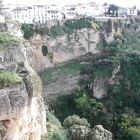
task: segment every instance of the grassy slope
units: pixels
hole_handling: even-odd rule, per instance
[[[76,64],[72,63],[74,64],[68,64],[61,66],[56,67],[54,68],[50,68],[46,70],[43,72],[42,71],[41,78],[42,80],[44,85],[46,84],[55,78],[55,75],[59,75],[63,74],[64,75],[73,74],[79,72],[81,72],[79,71],[87,67],[88,64],[78,64],[74,63]]]

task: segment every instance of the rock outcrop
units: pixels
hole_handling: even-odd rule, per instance
[[[77,73],[73,74],[66,74],[68,75],[64,74],[66,75],[61,74],[57,75],[54,80],[50,81],[43,89],[43,93],[44,101],[47,102],[51,100],[53,98],[61,95],[65,95],[65,94],[67,95],[72,93],[72,89],[73,91],[77,86],[78,88],[79,79],[80,81],[80,75],[78,71]]]
[[[90,140],[112,140],[112,133],[102,127],[102,125],[96,125],[92,130],[90,134]]]
[[[32,60],[32,64],[33,68],[37,71],[41,71],[45,68],[50,67],[57,64],[63,63],[70,60],[74,59],[80,56],[84,55],[89,52],[91,52],[94,54],[98,53],[100,51],[98,50],[97,50],[96,46],[99,41],[99,32],[98,32],[93,29],[90,29],[84,28],[80,30],[78,30],[76,31],[69,36],[69,39],[66,34],[62,36],[55,38],[48,36],[41,37],[40,35],[35,35],[30,39],[31,47],[32,45],[34,55]],[[47,47],[48,51],[48,54],[45,56],[43,56],[42,51],[42,47],[43,45]]]
[[[94,86],[93,92],[93,96],[98,99],[100,99],[106,96],[107,96],[107,90],[109,83],[109,78],[107,77],[108,78],[103,78],[95,79],[93,86]]]
[[[42,94],[42,83],[39,77],[36,73],[31,67],[30,64],[31,58],[33,54],[31,50],[33,50],[28,46],[27,48],[27,43],[23,40],[22,35],[20,28],[16,25],[8,24],[2,29],[6,29],[3,31],[9,34],[16,34],[19,39],[19,45],[7,45],[0,48],[0,72],[6,72],[8,71],[16,73],[21,77],[22,80],[23,81],[14,85],[6,86],[8,85],[2,86],[0,86],[0,140],[39,140],[45,135],[46,131],[46,120],[45,109],[43,101],[41,94]],[[1,85],[2,81],[0,81]]]

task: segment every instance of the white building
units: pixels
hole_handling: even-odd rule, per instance
[[[15,20],[16,20],[22,23],[26,23],[30,24],[35,23],[45,23],[49,21],[50,20],[63,20],[64,18],[67,19],[78,19],[84,17],[94,17],[102,15],[104,13],[104,9],[103,7],[98,5],[93,2],[86,4],[71,5],[67,5],[63,7],[58,5],[40,5],[24,6],[18,7],[13,10],[12,11],[12,19]]]
[[[89,2],[91,3],[81,5],[82,9],[80,10],[85,13],[82,14],[86,16],[86,17],[90,17],[95,18],[93,17],[99,16],[104,14],[104,7],[93,2]]]
[[[134,8],[128,8],[127,11],[127,15],[130,16],[137,16],[138,14],[138,10]]]
[[[104,7],[96,4],[97,3],[92,2],[91,3],[85,4],[72,5],[66,6],[64,12],[66,19],[75,19],[83,17],[93,17],[93,18],[97,16],[103,15],[104,13]]]
[[[64,7],[64,11],[63,9],[65,19],[77,19],[77,15],[76,6],[72,5],[67,5]]]
[[[36,23],[45,23],[49,20],[59,20],[63,19],[63,14],[61,12],[61,7],[54,5],[35,5],[31,6],[25,7],[20,7],[13,10],[12,9],[12,14],[13,20],[16,20],[22,23],[29,23],[27,24]]]

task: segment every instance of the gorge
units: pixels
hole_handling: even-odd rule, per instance
[[[125,20],[109,20],[101,22],[94,19],[81,19],[73,21],[66,21],[55,23],[50,23],[47,25],[36,25],[20,24],[15,22],[9,21],[5,23],[0,23],[0,111],[0,140],[113,140],[139,140],[140,136],[139,130],[140,128],[139,107],[140,103],[139,98],[139,69],[139,65],[140,59],[139,54],[140,36],[138,19],[129,18]]]

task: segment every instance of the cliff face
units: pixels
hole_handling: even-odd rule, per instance
[[[22,33],[21,33],[19,28],[10,24],[8,24],[4,31],[5,32],[11,35],[11,34],[15,34],[17,35],[19,40],[19,44],[13,45],[14,44],[3,46],[3,44],[2,43],[2,48],[0,48],[0,73],[3,72],[8,72],[13,73],[11,72],[18,74],[21,79],[22,79],[20,83],[12,84],[11,85],[5,84],[2,86],[0,86],[0,136],[0,140],[39,140],[45,135],[46,131],[46,122],[45,109],[41,95],[42,91],[42,84],[40,79],[33,69],[30,66],[30,62],[32,55],[31,49],[32,48],[28,47],[25,48],[26,43],[22,38]],[[2,78],[0,78],[0,84],[2,84]]]
[[[67,95],[72,93],[72,89],[73,91],[78,85],[78,83],[80,79],[80,74],[78,73],[74,73],[76,74],[71,74],[63,75],[61,74],[56,76],[58,77],[55,77],[55,80],[53,80],[46,85],[43,89],[43,95],[45,102],[47,102],[51,100],[53,98],[57,96],[63,95],[67,94]]]
[[[32,37],[30,41],[32,46],[34,55],[32,61],[32,66],[36,69],[34,70],[40,71],[44,69],[45,68],[52,66],[56,64],[59,64],[86,54],[86,53],[91,52],[94,54],[95,54],[100,51],[96,50],[96,46],[99,41],[99,32],[98,32],[93,29],[90,29],[84,28],[80,30],[78,30],[73,33],[68,37],[67,35],[64,35],[60,37],[55,38],[47,36],[43,37],[39,36],[41,35],[36,35]],[[42,47],[43,45],[47,47],[48,51],[48,52],[47,56],[43,56],[42,51]]]

